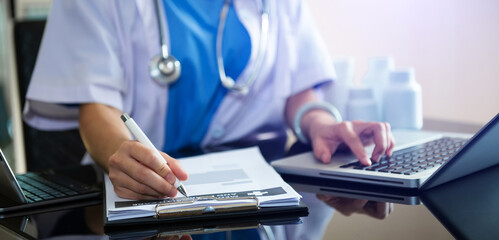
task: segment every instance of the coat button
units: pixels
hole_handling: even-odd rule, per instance
[[[220,139],[225,133],[225,129],[223,127],[219,126],[214,128],[211,134],[212,136],[212,138],[216,139]]]

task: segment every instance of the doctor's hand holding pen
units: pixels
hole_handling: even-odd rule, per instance
[[[185,181],[188,177],[187,173],[182,169],[179,162],[175,159],[160,151],[161,160],[156,151],[152,149],[139,141],[131,140],[130,132],[120,118],[121,112],[117,109],[101,104],[81,104],[79,119],[81,136],[88,152],[99,165],[108,171],[110,179],[114,185],[114,189],[119,197],[130,199],[155,199],[176,196],[178,191],[175,185],[176,181]],[[109,138],[104,138],[101,136],[113,136]]]

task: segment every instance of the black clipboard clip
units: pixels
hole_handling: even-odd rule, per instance
[[[221,213],[242,211],[253,210],[258,210],[260,207],[260,203],[258,198],[253,196],[251,197],[237,197],[219,198],[211,196],[201,196],[199,197],[190,198],[180,201],[163,203],[155,205],[155,211],[156,213],[155,218],[182,217]],[[187,205],[200,201],[207,201],[209,200],[223,201],[227,203],[218,205],[208,206],[200,206],[190,207]],[[185,205],[187,206],[182,208],[166,209],[162,209],[162,207],[173,205]],[[254,200],[254,202],[244,202],[246,203],[237,202],[237,200]]]

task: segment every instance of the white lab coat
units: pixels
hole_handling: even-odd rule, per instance
[[[160,51],[157,26],[153,5],[148,1],[97,1],[66,1],[55,1],[46,28],[38,58],[27,94],[27,102],[24,112],[25,121],[31,125],[49,130],[77,128],[77,108],[59,105],[92,102],[97,102],[109,105],[128,113],[144,130],[156,146],[163,146],[165,122],[167,111],[168,87],[159,85],[150,78],[148,71],[149,60]],[[284,125],[284,107],[287,97],[318,84],[329,81],[335,76],[326,48],[313,24],[309,11],[299,0],[278,3],[271,1],[269,44],[262,69],[249,94],[245,96],[231,93],[224,98],[214,117],[202,144],[203,146],[219,144],[240,139],[264,124],[280,126]],[[250,34],[253,48],[249,62],[239,79],[244,78],[251,73],[257,55],[260,30],[260,16],[257,11],[261,1],[236,0],[235,5],[239,18]]]
[[[165,122],[167,111],[168,87],[159,85],[150,78],[148,70],[149,61],[155,55],[160,53],[159,35],[153,1],[135,0],[84,0],[55,0],[46,27],[38,57],[27,94],[27,100],[24,112],[24,118],[27,123],[40,129],[53,130],[78,128],[78,108],[68,104],[96,102],[111,106],[129,114],[138,123],[154,144],[160,148],[164,145]],[[263,125],[281,127],[285,126],[284,111],[286,99],[294,94],[317,85],[330,82],[334,77],[334,71],[324,43],[320,39],[307,6],[299,0],[278,1],[270,0],[270,25],[268,45],[262,68],[248,95],[244,96],[230,92],[222,101],[213,118],[207,133],[202,142],[202,146],[216,145],[237,140],[253,132]],[[235,0],[234,4],[239,18],[251,37],[252,51],[247,66],[236,81],[247,77],[253,69],[257,55],[260,30],[260,1]]]

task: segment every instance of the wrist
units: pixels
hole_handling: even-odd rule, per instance
[[[304,104],[299,108],[294,117],[293,125],[293,129],[297,137],[302,143],[306,144],[309,142],[307,137],[310,137],[310,129],[315,125],[323,120],[329,122],[333,121],[337,122],[341,122],[342,118],[338,110],[332,105],[328,103],[324,102],[311,102]]]
[[[302,117],[300,127],[301,125],[301,130],[304,137],[309,140],[313,139],[317,132],[317,129],[323,129],[322,126],[329,125],[333,123],[336,123],[337,121],[330,113],[324,110],[318,109],[313,109],[308,112]]]

